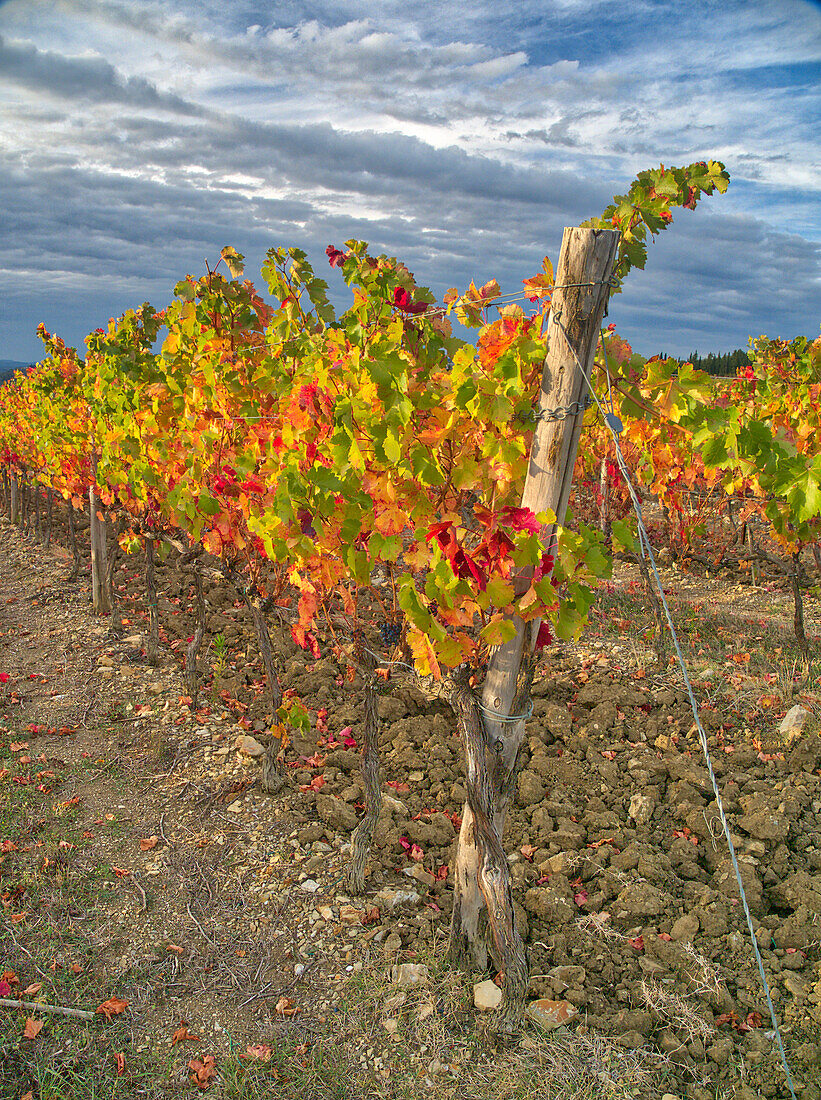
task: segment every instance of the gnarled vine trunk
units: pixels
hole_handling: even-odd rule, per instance
[[[361,770],[365,793],[365,814],[358,824],[351,837],[351,851],[346,872],[348,889],[354,894],[360,894],[364,891],[365,873],[374,835],[380,814],[382,797],[378,748],[378,728],[376,661],[368,654],[363,652],[359,657],[361,672],[364,678],[363,698],[364,710],[362,730],[362,759]]]
[[[154,668],[159,664],[158,654],[159,644],[159,617],[155,567],[155,544],[153,539],[147,535],[144,539],[145,567],[144,571],[146,590],[146,598],[149,620],[149,629],[147,649],[147,663]]]

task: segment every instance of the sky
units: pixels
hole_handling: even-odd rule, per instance
[[[268,247],[284,245],[303,247],[341,309],[351,300],[338,271],[329,269],[324,248],[355,238],[403,261],[435,294],[496,278],[507,293],[538,272],[544,255],[557,260],[563,228],[598,214],[643,168],[722,160],[732,176],[728,194],[705,199],[696,211],[677,211],[672,227],[651,243],[646,271],[632,271],[608,316],[638,351],[683,356],[746,347],[749,336],[817,336],[821,319],[821,5],[803,0],[414,0],[22,0],[0,0],[0,359],[40,359],[38,321],[81,349],[85,333],[146,300],[161,309],[184,274],[200,275],[228,243],[246,255],[246,274],[262,286],[259,269]]]

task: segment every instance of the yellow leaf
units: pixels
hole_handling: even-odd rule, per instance
[[[442,679],[442,675],[433,647],[427,634],[415,628],[408,632],[407,640],[413,656],[416,670],[422,676],[432,675],[437,681]]]

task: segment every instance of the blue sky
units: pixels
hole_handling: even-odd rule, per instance
[[[179,276],[200,272],[228,242],[244,253],[253,279],[269,246],[298,244],[332,285],[339,306],[348,301],[337,272],[328,270],[323,249],[355,236],[402,260],[435,292],[495,277],[510,292],[538,270],[545,254],[556,260],[563,228],[595,214],[643,168],[711,158],[725,161],[733,179],[728,193],[680,215],[651,247],[646,272],[634,272],[609,312],[623,334],[645,353],[731,350],[756,335],[817,335],[821,318],[821,111],[821,5],[803,0],[670,0],[471,0],[256,2],[236,0],[0,0],[0,208],[7,214],[0,268],[0,358],[38,359],[37,322],[79,345],[88,331],[143,299],[161,307]]]

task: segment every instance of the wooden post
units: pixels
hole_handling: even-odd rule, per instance
[[[515,616],[516,637],[492,652],[479,706],[477,699],[473,704],[484,735],[484,745],[466,749],[469,797],[463,813],[454,879],[454,903],[449,950],[454,961],[481,963],[487,956],[480,932],[480,912],[486,908],[493,949],[505,971],[502,1026],[513,1026],[522,1011],[527,985],[525,953],[513,919],[509,871],[501,844],[507,805],[513,795],[525,721],[494,721],[526,712],[533,671],[533,653],[540,622],[525,624]],[[537,422],[521,504],[536,513],[551,510],[557,518],[540,532],[544,546],[555,555],[558,528],[567,510],[588,387],[578,365],[590,376],[620,239],[618,231],[565,228],[556,274]],[[471,795],[471,776],[481,777],[492,789]],[[557,420],[552,410],[570,408],[570,413]]]
[[[95,484],[93,481],[89,487],[91,564],[92,568],[92,603],[94,611],[99,615],[111,611],[108,588],[106,583],[107,569],[107,542],[105,521],[100,519],[99,511],[103,506],[97,497]],[[92,460],[93,472],[96,479],[97,465],[96,455]]]

